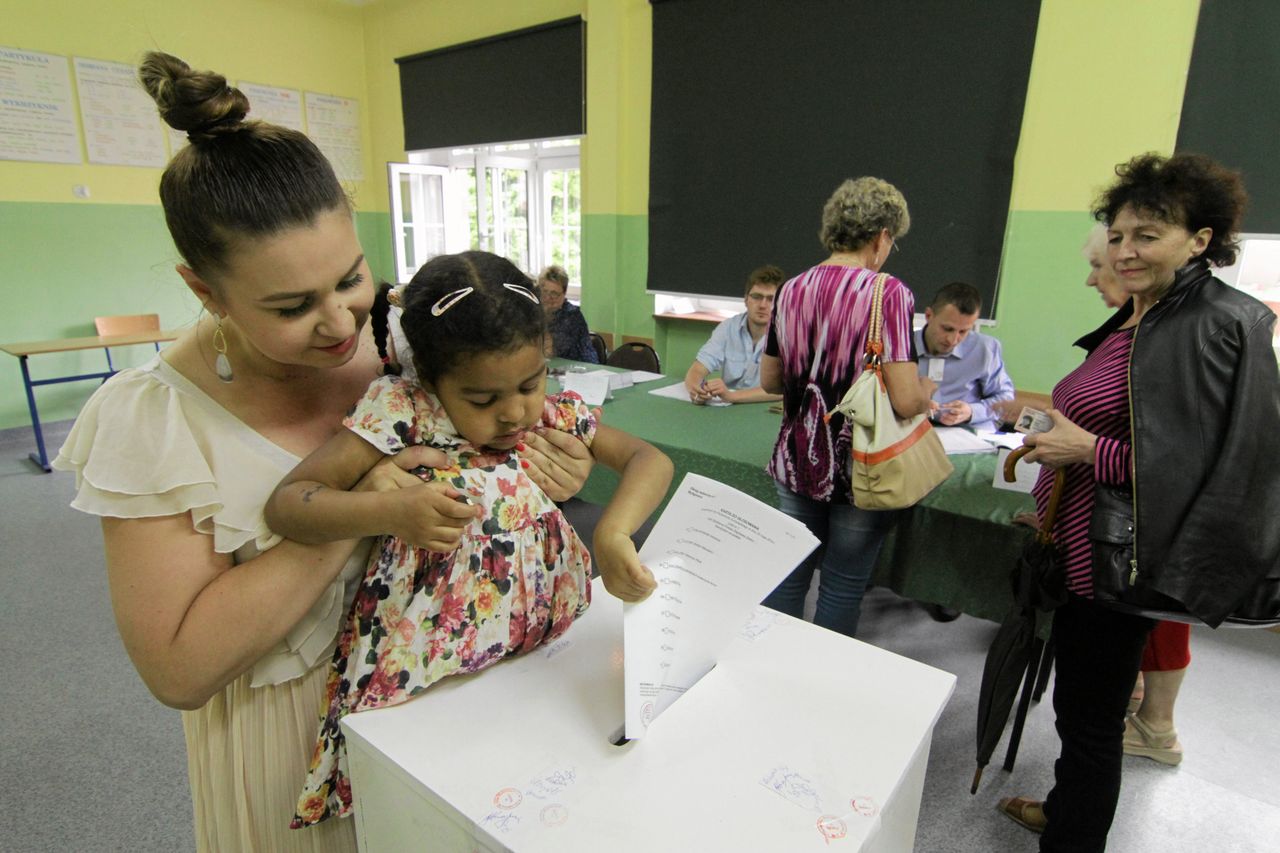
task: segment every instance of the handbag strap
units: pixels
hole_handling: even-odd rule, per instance
[[[1041,525],[1037,530],[1037,539],[1047,545],[1053,542],[1053,529],[1060,500],[1065,483],[1065,472],[1061,467],[1055,470],[1054,484],[1052,488]],[[1004,478],[1006,482],[1016,482],[1015,468],[1018,461],[1034,448],[1023,446],[1011,451],[1004,463]]]
[[[874,279],[864,360],[865,366],[878,368],[880,363],[883,352],[882,330],[883,326],[883,294],[888,275],[884,273],[878,273]]]

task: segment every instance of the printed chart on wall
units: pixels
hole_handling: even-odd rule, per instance
[[[74,111],[67,56],[0,47],[0,159],[80,164],[82,158]]]
[[[81,117],[90,162],[94,164],[163,167],[167,159],[164,132],[154,103],[137,82],[136,69],[129,64],[75,57],[74,62]]]
[[[339,180],[357,181],[363,179],[363,156],[360,141],[359,104],[356,99],[306,92],[304,101],[308,134],[332,164]]]

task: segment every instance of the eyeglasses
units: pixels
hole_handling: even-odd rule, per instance
[[[762,294],[754,292],[747,294],[747,298],[753,302],[773,302],[775,298],[775,294]]]
[[[891,253],[900,251],[896,238],[891,238]]]

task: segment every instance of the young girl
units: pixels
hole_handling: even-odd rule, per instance
[[[296,828],[350,812],[351,796],[339,720],[348,713],[400,704],[449,674],[473,672],[560,636],[589,603],[591,572],[588,551],[557,507],[523,472],[529,464],[519,458],[524,431],[539,427],[567,430],[581,437],[597,459],[623,475],[596,528],[593,545],[606,590],[626,601],[640,601],[655,588],[653,577],[640,563],[630,536],[661,501],[671,478],[671,462],[650,444],[598,423],[575,394],[546,395],[543,312],[532,290],[532,282],[507,260],[481,251],[434,258],[420,269],[402,295],[402,327],[411,348],[421,385],[391,375],[376,379],[344,423],[346,427],[297,466],[276,489],[265,510],[272,531],[307,544],[382,534],[336,648],[327,688],[328,708],[293,824]],[[421,443],[446,451],[452,468],[425,470],[424,479],[446,479],[459,500],[475,505],[476,516],[454,543],[433,538],[414,486],[383,494],[346,491],[384,456]]]

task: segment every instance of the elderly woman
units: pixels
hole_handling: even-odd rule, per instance
[[[850,426],[843,416],[823,417],[837,405],[862,371],[874,281],[898,238],[907,233],[910,221],[905,199],[893,185],[876,178],[864,177],[843,182],[824,205],[819,238],[830,257],[783,284],[778,292],[761,369],[761,386],[766,392],[784,395],[783,423],[767,470],[777,483],[781,511],[803,522],[822,544],[764,600],[767,606],[800,618],[815,568],[822,568],[814,623],[853,637],[856,633],[863,594],[884,536],[899,513],[861,510],[853,505],[849,478]],[[902,418],[928,412],[935,382],[919,375],[912,351],[913,295],[904,283],[889,275],[883,291],[883,370],[892,406]]]
[[[1153,629],[1144,648],[1140,673],[1129,702],[1130,713],[1125,723],[1124,754],[1146,757],[1165,764],[1176,765],[1181,762],[1183,750],[1174,725],[1174,710],[1178,694],[1190,660],[1190,625],[1182,622],[1160,621]],[[1106,260],[1107,228],[1099,222],[1090,232],[1082,252],[1091,269],[1085,283],[1097,290],[1108,308],[1118,309],[1130,298]]]
[[[1066,471],[1066,484],[1054,527],[1070,596],[1053,621],[1057,673],[1053,701],[1062,745],[1053,787],[1043,804],[1021,797],[1001,801],[1000,808],[1014,820],[1042,832],[1041,851],[1104,851],[1119,794],[1126,708],[1153,621],[1094,602],[1088,530],[1096,482],[1133,487],[1136,586],[1171,599],[1211,626],[1217,626],[1280,560],[1280,528],[1270,522],[1280,510],[1280,473],[1273,463],[1280,450],[1280,380],[1270,338],[1276,317],[1261,303],[1215,279],[1208,267],[1234,262],[1237,233],[1246,198],[1239,176],[1201,155],[1181,154],[1169,158],[1147,153],[1117,168],[1118,180],[1103,193],[1093,213],[1107,225],[1107,261],[1131,300],[1081,343],[1091,354],[1053,389],[1052,430],[1027,438],[1029,460]],[[1046,469],[1034,491],[1042,513],[1052,478]]]
[[[548,337],[546,351],[547,357],[557,357],[598,364],[599,359],[591,341],[587,324],[579,308],[567,300],[566,295],[569,279],[567,272],[559,265],[552,265],[543,270],[536,282],[539,298],[547,317]]]

